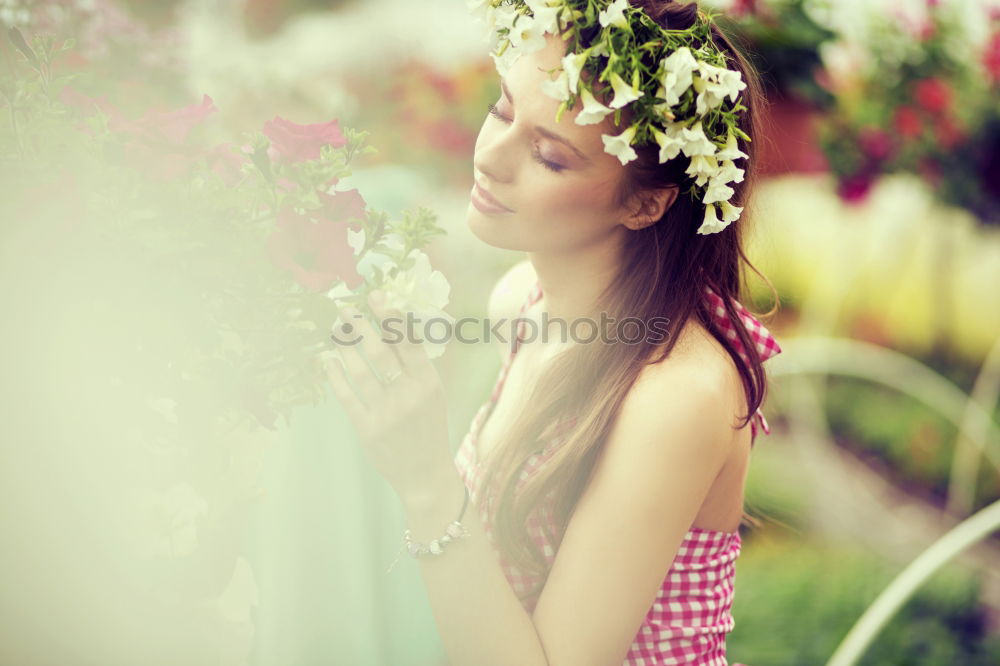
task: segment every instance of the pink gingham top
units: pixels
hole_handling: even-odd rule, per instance
[[[638,630],[622,666],[657,666],[665,664],[696,664],[700,666],[727,666],[725,637],[735,624],[730,611],[734,594],[735,562],[741,550],[740,533],[703,529],[692,526],[688,531],[651,607]],[[516,338],[488,400],[480,407],[455,457],[455,463],[475,505],[483,471],[476,457],[476,442],[486,420],[496,403],[523,334],[523,322],[519,322]],[[499,558],[506,577],[519,598],[525,595],[538,581],[508,561],[496,547],[488,510],[479,512],[484,531]],[[548,567],[552,566],[558,545],[548,542],[541,521],[552,521],[552,495],[529,515],[527,528],[534,541],[543,549]],[[782,350],[766,328],[735,300],[733,304],[755,343],[762,359],[768,359]],[[742,356],[746,358],[743,347],[722,305],[722,299],[707,285],[704,292],[713,312],[712,322],[729,338]],[[565,438],[568,428],[560,425],[552,442],[527,460],[519,478],[518,489]],[[757,422],[766,434],[771,434],[767,423],[759,408],[751,420],[751,438],[756,438]],[[542,298],[541,284],[537,282],[519,314]],[[538,593],[522,599],[522,605],[531,614],[538,600]],[[737,662],[732,666],[747,666]]]

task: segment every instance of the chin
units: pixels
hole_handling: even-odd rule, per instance
[[[486,244],[497,248],[516,251],[528,251],[528,248],[522,247],[513,237],[512,228],[513,218],[509,217],[505,218],[491,216],[483,213],[470,203],[467,209],[466,223],[469,229],[473,235]]]

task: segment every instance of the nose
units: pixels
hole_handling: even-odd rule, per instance
[[[485,177],[484,185],[489,185],[494,183],[503,184],[509,184],[513,181],[515,169],[514,160],[515,152],[511,143],[514,137],[512,131],[498,128],[481,132],[476,144],[474,158],[474,168]]]

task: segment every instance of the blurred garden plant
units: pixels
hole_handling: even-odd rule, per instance
[[[241,663],[253,643],[251,607],[257,599],[252,568],[242,556],[253,501],[266,493],[260,485],[263,451],[287,432],[295,409],[324,399],[329,382],[321,361],[336,346],[329,336],[344,304],[368,313],[367,296],[376,287],[386,293],[389,308],[443,317],[450,288],[420,249],[443,231],[427,208],[404,212],[399,221],[368,207],[360,191],[343,188],[354,157],[373,151],[362,133],[330,122],[302,125],[278,116],[234,142],[210,122],[217,109],[207,94],[196,104],[148,108],[163,90],[146,95],[140,71],[127,85],[99,65],[90,68],[68,58],[74,47],[71,38],[44,33],[28,36],[12,25],[0,37],[0,301],[10,316],[0,335],[0,344],[10,353],[0,389],[16,416],[5,423],[4,435],[27,446],[13,447],[33,465],[47,455],[76,462],[65,475],[29,480],[47,498],[64,493],[86,517],[90,550],[113,566],[114,582],[133,589],[104,597],[130,600],[116,609],[135,617],[158,617],[115,647],[124,653],[129,639],[148,656],[125,661],[144,663],[149,655],[177,654],[171,663],[209,663],[203,648],[230,654],[211,663]],[[14,502],[41,516],[43,507],[15,485]],[[108,618],[93,611],[86,641],[108,629]],[[94,606],[93,600],[66,595],[59,606]],[[61,511],[47,519],[61,531],[74,532]],[[100,577],[97,563],[64,575]],[[71,569],[58,553],[44,553],[54,568]],[[28,533],[31,521],[11,527],[14,535]],[[8,467],[15,475],[33,467],[15,463]],[[442,352],[443,346],[427,346],[429,356]]]
[[[379,287],[388,294],[388,307],[444,317],[449,285],[420,249],[443,230],[424,207],[395,221],[367,207],[361,192],[336,188],[351,172],[352,158],[375,149],[364,145],[366,133],[340,127],[337,120],[304,126],[277,116],[239,144],[209,139],[220,131],[206,122],[217,109],[208,94],[197,104],[170,110],[152,109],[130,118],[105,96],[93,97],[82,91],[99,85],[86,71],[62,72],[58,62],[74,45],[45,34],[26,37],[14,26],[6,31],[0,85],[5,121],[0,128],[0,175],[7,232],[38,245],[26,247],[31,256],[44,257],[54,244],[73,250],[61,269],[85,277],[90,286],[84,297],[93,308],[109,307],[117,313],[107,324],[120,324],[115,367],[118,382],[157,389],[144,399],[170,412],[165,428],[147,435],[180,441],[249,420],[270,429],[297,406],[318,401],[326,384],[317,356],[334,345],[324,332],[334,325],[339,307],[349,303],[366,313],[368,292]]]
[[[899,172],[920,173],[943,202],[969,209],[983,224],[1000,224],[1000,61],[1000,9],[995,8],[989,16],[991,35],[983,46],[971,43],[959,20],[959,12],[973,11],[961,3],[928,2],[925,22],[915,27],[888,15],[875,15],[871,41],[863,46],[864,58],[846,58],[842,67],[834,67],[826,83],[834,94],[836,106],[823,122],[821,140],[831,168],[839,182],[839,193],[846,201],[864,199],[875,179],[881,174]]]

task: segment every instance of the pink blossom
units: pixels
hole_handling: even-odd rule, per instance
[[[930,77],[918,81],[914,87],[914,96],[919,105],[928,112],[936,114],[943,113],[951,107],[952,101],[952,92],[947,82],[938,77]]]
[[[235,144],[223,143],[215,146],[209,150],[207,159],[209,168],[223,179],[227,186],[232,186],[239,182],[242,176],[241,170],[244,165],[249,163],[249,159],[243,152],[234,150]]]
[[[274,149],[272,159],[280,159],[286,163],[292,164],[319,158],[321,146],[330,145],[336,148],[346,145],[346,139],[340,130],[337,119],[324,123],[301,125],[277,116],[264,124],[263,132],[271,141],[271,147]]]
[[[113,123],[112,129],[133,136],[137,139],[152,143],[161,143],[175,146],[186,142],[192,129],[203,122],[207,116],[217,110],[211,97],[205,94],[201,103],[170,111],[151,110],[137,120]]]
[[[357,271],[354,253],[347,240],[347,229],[359,230],[361,226],[356,220],[365,218],[365,203],[356,189],[331,195],[320,193],[324,204],[320,209],[300,214],[289,208],[279,211],[276,228],[267,241],[268,252],[275,265],[291,273],[297,282],[311,291],[329,290],[338,280],[343,280],[349,288],[354,289],[364,281]]]

